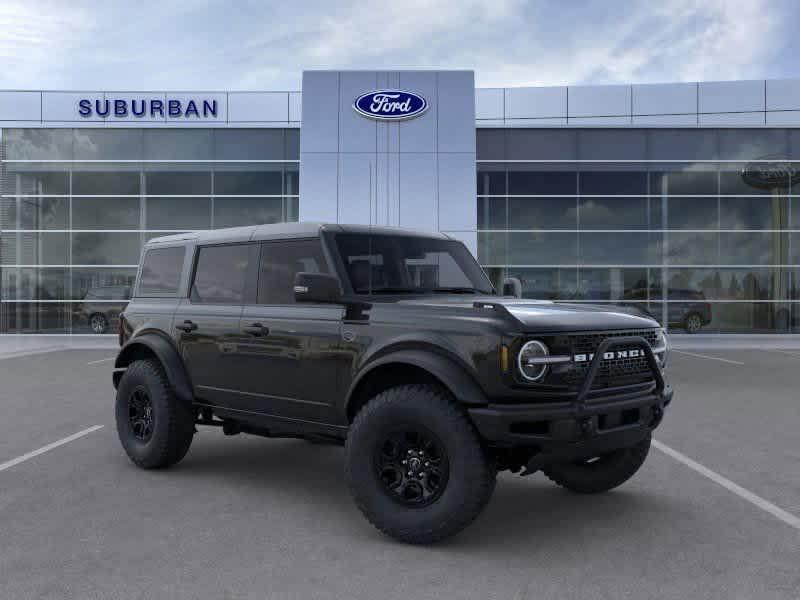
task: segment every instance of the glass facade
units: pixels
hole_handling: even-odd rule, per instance
[[[498,286],[507,277],[519,278],[525,297],[583,302],[632,304],[647,310],[671,328],[716,333],[794,333],[800,331],[800,269],[800,129],[520,129],[509,128],[477,130],[477,195],[479,259]]]
[[[181,231],[298,220],[299,129],[100,128],[94,129],[5,129],[0,132],[0,333],[113,333],[116,317],[129,297],[143,243],[152,237]]]

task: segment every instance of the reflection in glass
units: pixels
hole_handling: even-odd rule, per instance
[[[283,218],[284,208],[282,198],[261,198],[257,197],[223,198],[216,197],[214,201],[214,212],[213,219],[215,228],[232,227],[246,225],[278,223],[288,220]]]
[[[140,252],[140,235],[136,233],[117,233],[94,232],[90,233],[72,233],[72,264],[81,265],[138,265]]]
[[[211,199],[206,197],[146,197],[146,216],[145,223],[147,229],[209,229],[211,225]]]
[[[577,234],[573,233],[529,232],[510,232],[508,236],[508,265],[575,265],[577,261]]]
[[[522,294],[524,298],[528,298],[544,300],[570,300],[576,298],[577,290],[577,268],[552,268],[548,269],[532,268],[512,268],[508,269],[507,277],[513,277],[519,279],[522,285]]]
[[[613,300],[648,300],[648,269],[644,268],[580,268],[578,272],[578,297],[583,300],[600,300],[604,301]]]
[[[139,229],[140,213],[140,198],[112,197],[73,197],[72,204],[73,215],[72,220],[72,228],[77,229]]]
[[[579,237],[580,249],[579,264],[592,265],[655,265],[661,262],[662,235],[658,232],[580,232]]]

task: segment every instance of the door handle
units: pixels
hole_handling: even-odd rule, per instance
[[[254,336],[263,336],[269,334],[269,328],[265,327],[260,323],[254,323],[250,325],[243,327],[242,330],[246,333],[250,334]]]
[[[187,333],[196,330],[198,327],[198,325],[190,320],[186,320],[181,324],[174,325],[176,328],[183,331]]]

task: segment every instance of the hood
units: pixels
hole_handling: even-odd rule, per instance
[[[638,329],[654,328],[659,326],[658,322],[643,311],[634,307],[610,305],[571,304],[493,296],[476,296],[457,295],[401,300],[400,304],[456,307],[461,308],[472,308],[475,302],[484,302],[500,305],[522,325],[523,330],[533,332],[553,332]]]

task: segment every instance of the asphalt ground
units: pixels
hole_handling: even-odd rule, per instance
[[[408,546],[390,540],[372,528],[353,505],[343,480],[342,449],[294,440],[271,440],[247,436],[224,437],[219,430],[202,429],[185,460],[168,471],[148,472],[136,469],[123,453],[115,434],[109,350],[70,350],[0,359],[0,599],[225,598],[412,598],[553,598],[798,599],[800,590],[800,351],[728,350],[673,352],[668,370],[677,396],[655,438],[660,442],[636,477],[613,493],[584,497],[561,490],[539,474],[524,478],[503,473],[489,507],[475,523],[456,538],[431,547]]]

